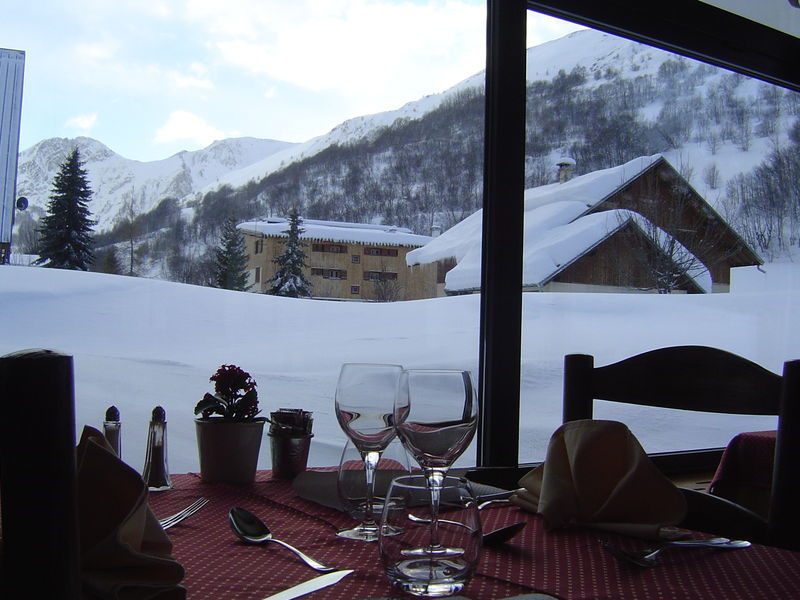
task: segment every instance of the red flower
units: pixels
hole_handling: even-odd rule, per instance
[[[254,419],[259,412],[256,384],[251,375],[235,365],[223,365],[209,378],[215,385],[215,395],[206,393],[196,406],[194,412],[207,419],[216,414],[226,420],[241,421],[249,421]]]

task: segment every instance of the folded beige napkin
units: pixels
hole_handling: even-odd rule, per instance
[[[651,539],[680,536],[683,531],[671,526],[680,522],[686,514],[686,504],[682,492],[655,467],[635,437],[625,425],[616,421],[580,420],[564,424],[552,434],[544,463],[526,474],[519,482],[521,489],[511,498],[512,502],[525,509],[542,515],[548,528],[582,525]]]
[[[148,488],[138,473],[119,459],[99,431],[87,426],[83,431],[77,450],[78,517],[81,552],[82,585],[85,598],[124,600],[162,600],[185,599],[186,590],[179,585],[184,576],[184,568],[171,556],[172,544],[148,506]]]

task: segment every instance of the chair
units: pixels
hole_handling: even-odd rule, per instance
[[[769,514],[767,520],[749,510],[723,498],[684,488],[688,508],[687,517],[682,525],[688,528],[777,545],[800,550],[800,515],[796,512],[800,502],[800,483],[791,471],[800,459],[800,360],[785,362],[782,377],[742,357],[719,349],[702,346],[677,346],[652,350],[606,366],[595,367],[592,355],[574,354],[565,356],[564,373],[563,421],[592,418],[594,399],[647,406],[720,413],[779,416]]]

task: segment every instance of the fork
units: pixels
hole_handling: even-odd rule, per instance
[[[180,511],[174,514],[159,520],[161,527],[165,530],[175,525],[194,514],[206,505],[210,501],[207,499],[202,497]]]
[[[605,540],[601,540],[601,545],[609,552],[618,559],[640,567],[651,567],[656,565],[658,555],[665,550],[673,548],[715,548],[720,550],[744,548],[751,546],[749,542],[741,540],[730,540],[726,538],[711,538],[709,539],[677,540],[667,542],[656,548],[650,548],[640,551],[628,551],[615,547]]]

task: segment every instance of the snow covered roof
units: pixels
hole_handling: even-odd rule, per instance
[[[543,286],[571,264],[633,219],[642,230],[650,231],[646,219],[640,215],[626,210],[614,210],[591,214],[586,213],[661,159],[661,154],[635,159],[620,166],[587,174],[563,183],[556,183],[526,190],[524,200],[523,287]],[[482,209],[470,216],[424,246],[408,253],[407,260],[408,265],[422,264],[454,257],[458,264],[446,274],[445,287],[446,291],[472,291],[480,288],[481,274]],[[711,276],[705,272],[701,274],[690,274],[701,289],[711,291]]]
[[[658,161],[663,158],[660,154],[637,158],[619,166],[592,172],[572,179],[563,183],[555,183],[526,190],[524,197],[526,211],[543,205],[566,200],[574,201],[583,203],[586,211],[600,203],[623,186],[638,176]]]
[[[336,242],[417,247],[423,246],[430,241],[431,237],[412,233],[410,229],[388,225],[364,224],[307,219],[302,221],[301,228],[305,231],[300,235],[301,239],[312,240],[320,240]],[[247,233],[261,234],[268,237],[287,237],[288,220],[283,218],[269,218],[264,220],[246,222],[239,224],[238,228]]]

